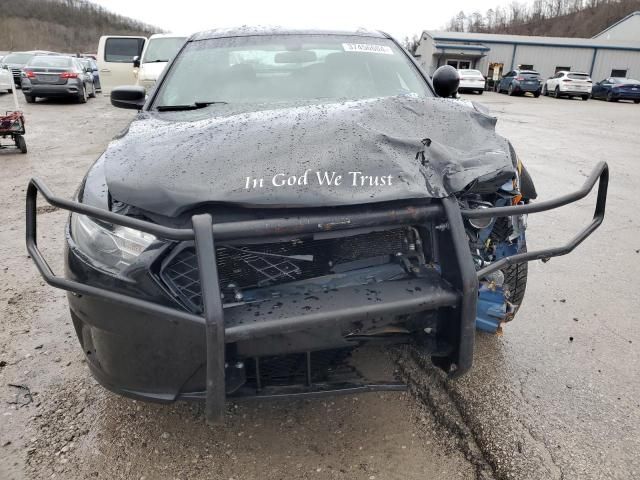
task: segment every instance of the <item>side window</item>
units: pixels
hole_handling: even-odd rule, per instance
[[[134,38],[107,38],[104,51],[105,62],[128,63],[133,62],[133,56],[140,56],[144,43],[144,39]]]

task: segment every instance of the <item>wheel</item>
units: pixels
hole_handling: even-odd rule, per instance
[[[606,101],[609,102],[616,102],[617,100],[612,96],[611,92],[609,92],[606,97]]]
[[[583,101],[587,101],[589,99],[589,95],[582,95],[581,97]]]
[[[77,99],[78,103],[86,103],[88,98],[86,89],[84,85],[81,87],[81,91],[80,91]]]
[[[94,83],[92,83],[91,86],[91,93],[89,94],[89,98],[96,98],[96,88]]]
[[[528,262],[516,264],[507,266],[501,270],[504,276],[504,282],[503,286],[509,302],[515,306],[514,315],[518,311],[524,298],[526,287],[528,272]],[[512,231],[506,218],[503,217],[496,220],[492,231],[491,236],[494,241],[499,241],[508,237]],[[526,241],[518,253],[522,253],[527,252]]]
[[[506,267],[501,271],[504,275],[504,285],[509,289],[509,302],[515,305],[515,310],[514,315],[518,311],[524,298],[526,287],[528,272],[528,262],[512,265]],[[523,253],[527,251],[526,245],[519,253]]]
[[[515,95],[514,91],[513,86],[511,83],[508,88],[507,93],[510,97],[511,96]]]
[[[481,90],[477,91],[478,94],[481,95],[483,94],[483,90]]]
[[[28,95],[25,94],[24,96],[27,103],[35,103],[35,97]]]
[[[27,152],[27,147],[26,142],[23,136],[21,135],[15,135],[15,141],[16,147],[22,152],[20,153],[26,154]]]
[[[544,84],[542,88],[542,95],[547,96],[549,95],[549,93],[547,89],[546,84]]]
[[[538,98],[539,97],[541,93],[540,91],[535,91],[537,92],[533,92],[533,96],[536,98]]]
[[[508,298],[509,302],[515,305],[514,315],[518,311],[524,298],[526,287],[528,272],[528,262],[516,264],[507,266],[501,270],[504,276],[504,287],[508,292]],[[495,239],[506,238],[511,230],[508,226],[507,219],[503,217],[496,220],[491,236]],[[526,242],[518,253],[523,253],[527,251]]]
[[[634,104],[640,104],[640,100],[633,100]]]
[[[559,87],[556,87],[554,93],[554,97],[557,98],[561,98]]]

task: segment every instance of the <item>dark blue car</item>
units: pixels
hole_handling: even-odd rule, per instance
[[[504,75],[500,81],[497,88],[498,93],[505,92],[510,95],[520,95],[528,92],[532,93],[535,97],[539,97],[541,92],[542,84],[541,78],[538,72],[531,70],[513,70]]]
[[[640,81],[632,79],[619,77],[610,77],[599,82],[593,85],[591,94],[592,98],[598,98],[613,102],[620,100],[633,100],[636,104],[640,103]]]

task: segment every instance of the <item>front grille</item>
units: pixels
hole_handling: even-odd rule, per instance
[[[15,78],[20,78],[21,74],[21,69],[17,68],[11,68],[12,73]]]
[[[351,349],[336,349],[314,352],[310,352],[307,359],[307,353],[299,353],[283,355],[261,357],[245,361],[247,385],[261,387],[303,384],[308,381],[308,374],[312,383],[326,382],[329,378],[342,377],[353,377],[357,375],[355,369],[348,363],[351,353]]]
[[[413,250],[412,239],[412,230],[407,227],[337,238],[323,239],[310,239],[252,245],[235,246],[225,245],[216,248],[218,273],[224,303],[236,302],[235,295],[243,289],[278,285],[330,274],[350,262],[370,258],[409,253]],[[161,277],[170,289],[194,310],[201,311],[202,301],[197,259],[194,247],[190,245],[181,247],[167,262],[161,271]]]

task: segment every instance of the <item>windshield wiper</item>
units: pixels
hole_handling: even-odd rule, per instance
[[[161,111],[173,111],[192,110],[204,108],[211,105],[218,104],[229,104],[225,101],[210,101],[208,102],[194,102],[193,104],[177,105],[160,105],[156,107],[156,110]]]

